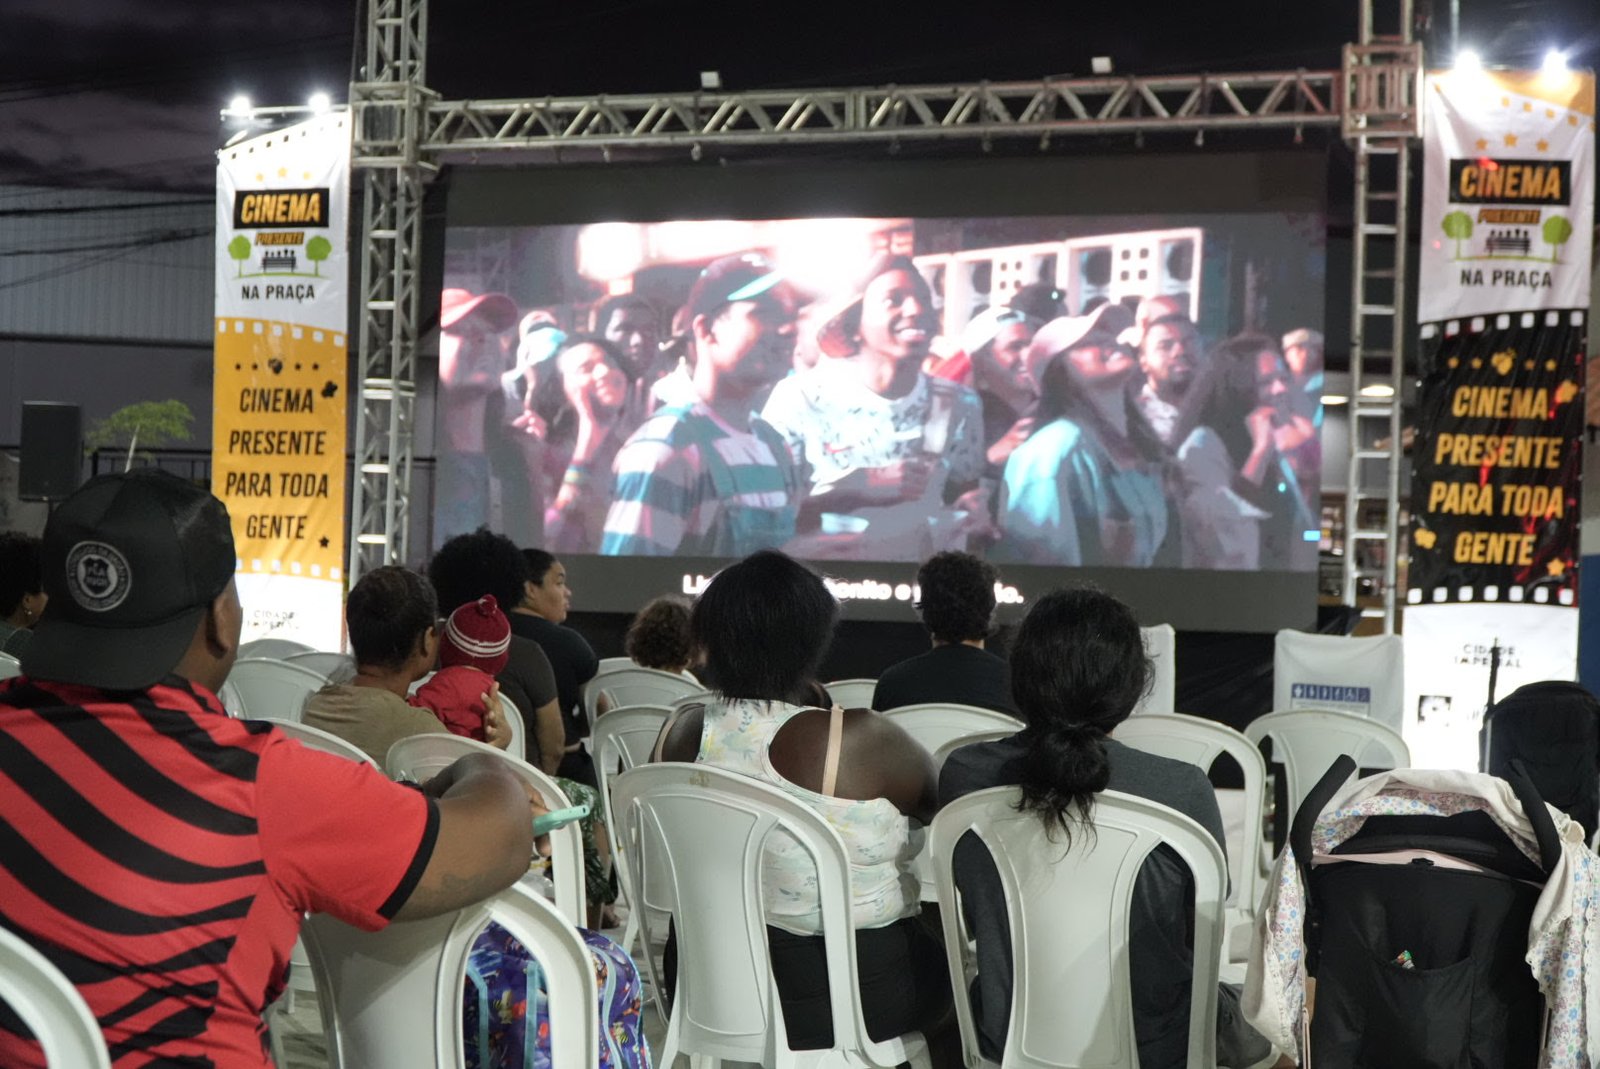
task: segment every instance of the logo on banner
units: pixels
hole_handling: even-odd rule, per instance
[[[1561,251],[1575,233],[1570,214],[1572,173],[1570,161],[1479,157],[1449,160],[1448,203],[1453,206],[1438,223],[1450,246],[1450,262],[1458,267],[1457,283],[1464,287],[1506,287],[1533,290],[1551,289],[1555,284],[1555,272],[1563,263]]]
[[[254,230],[254,234],[237,234],[223,247],[227,256],[237,263],[235,278],[241,281],[239,296],[242,301],[315,301],[316,281],[290,281],[298,279],[322,279],[322,264],[335,254],[335,246],[331,238],[322,234],[307,235],[307,229],[327,229],[330,225],[330,189],[320,188],[269,190],[237,190],[233,194],[232,225],[235,230]],[[268,280],[260,282],[242,282],[246,279]]]
[[[1290,709],[1328,709],[1370,715],[1372,700],[1370,687],[1305,683],[1292,683],[1290,694]]]

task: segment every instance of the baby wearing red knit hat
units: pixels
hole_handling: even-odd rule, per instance
[[[491,594],[455,609],[447,620],[440,643],[440,669],[409,699],[413,705],[431,710],[451,732],[480,741],[485,741],[485,698],[499,695],[494,679],[508,663],[511,632],[509,622]]]

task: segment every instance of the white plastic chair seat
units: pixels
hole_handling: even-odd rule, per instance
[[[0,926],[0,1003],[10,1007],[40,1042],[46,1065],[53,1069],[108,1069],[110,1063],[106,1043],[94,1015],[74,985],[38,950],[11,931]]]
[[[299,721],[267,717],[262,719],[270,723],[280,731],[311,749],[340,756],[367,764],[377,768],[377,763],[363,750],[335,734]]]
[[[583,687],[583,704],[592,728],[596,721],[599,696],[603,692],[607,694],[612,708],[645,704],[670,705],[681,697],[702,691],[704,685],[681,674],[640,667],[629,661],[626,665],[598,673]]]
[[[342,653],[313,650],[284,655],[278,659],[310,669],[336,683],[348,682],[355,677],[357,667],[352,656]]]
[[[1129,919],[1135,880],[1146,856],[1160,844],[1171,846],[1190,869],[1195,887],[1193,962],[1187,1065],[1196,1069],[1215,1069],[1217,983],[1226,869],[1222,848],[1202,826],[1184,815],[1146,799],[1107,790],[1095,795],[1093,835],[1075,831],[1066,852],[1058,835],[1052,842],[1039,815],[1017,811],[1018,788],[1005,787],[973,792],[942,808],[929,829],[951,977],[971,977],[975,961],[964,926],[952,865],[956,844],[971,831],[993,855],[1003,891],[1014,963],[1011,1015],[1003,1064],[980,1056],[976,1023],[962,983],[955,1000],[966,1065],[1034,1069],[1137,1066],[1137,1056],[1127,950]]]
[[[1008,735],[1021,731],[1026,726],[1020,719],[1004,713],[984,708],[953,703],[925,703],[895,708],[881,714],[903,729],[932,755],[954,742],[965,741],[972,737],[1003,732]]]
[[[929,1066],[925,1042],[917,1032],[879,1043],[869,1039],[861,1016],[847,855],[840,837],[821,817],[797,799],[756,780],[701,765],[663,762],[624,771],[611,782],[617,823],[612,833],[641,864],[625,869],[630,898],[647,918],[652,909],[672,914],[679,950],[677,989],[658,1065],[672,1065],[676,1056],[754,1062],[775,1069],[804,1066],[894,1067],[906,1062]],[[764,844],[774,829],[786,830],[816,862],[835,1044],[832,1050],[795,1052],[788,1048],[781,1006],[772,978],[759,876]]]
[[[442,733],[412,736],[398,741],[391,746],[384,762],[385,771],[393,778],[408,778],[422,784],[464,755],[485,753],[507,762],[519,777],[537,789],[546,808],[552,811],[572,806],[571,800],[553,779],[524,760],[482,742],[451,734]],[[586,922],[586,887],[581,829],[576,821],[550,832],[552,878],[557,909],[575,926]]]
[[[314,647],[298,641],[280,638],[262,638],[243,643],[240,647],[238,655],[239,659],[285,659],[290,655],[315,651]]]
[[[16,677],[22,675],[19,660],[8,653],[0,653],[0,680]]]
[[[306,667],[270,658],[245,658],[236,661],[228,677],[226,686],[234,692],[242,705],[242,716],[254,718],[270,718],[282,720],[301,720],[306,700],[330,681],[326,677]]]
[[[1281,818],[1290,822],[1309,792],[1338,756],[1348,754],[1362,768],[1405,768],[1411,764],[1407,745],[1397,731],[1373,719],[1351,713],[1327,710],[1294,710],[1269,713],[1249,723],[1243,734],[1257,746],[1265,737],[1273,739],[1273,760],[1284,765],[1289,812]]]
[[[549,1010],[552,1065],[566,1067],[595,1066],[598,1062],[598,1016],[595,977],[590,953],[574,928],[555,908],[519,883],[482,903],[435,918],[393,923],[381,931],[368,934],[323,914],[310,917],[302,933],[316,977],[319,1005],[327,1027],[330,1062],[344,1069],[459,1069],[465,1065],[463,1046],[463,989],[472,943],[491,920],[503,926],[535,956],[543,971]]]
[[[873,696],[876,690],[877,680],[862,678],[852,678],[826,683],[825,688],[835,704],[845,709],[862,708],[871,708]]]
[[[1227,855],[1231,888],[1229,930],[1252,919],[1264,886],[1256,859],[1264,834],[1265,811],[1266,763],[1259,749],[1245,735],[1220,722],[1188,715],[1151,713],[1129,718],[1116,728],[1113,738],[1136,749],[1191,764],[1208,773],[1219,755],[1228,754],[1242,769],[1245,823],[1243,841],[1228,844]]]

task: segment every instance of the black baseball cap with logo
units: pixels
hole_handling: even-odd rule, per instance
[[[200,618],[233,577],[237,561],[227,508],[207,491],[177,476],[153,468],[91,479],[56,509],[46,525],[41,553],[44,589],[50,600],[21,656],[21,669],[29,678],[85,685],[107,690],[141,690],[164,679],[187,652]]]

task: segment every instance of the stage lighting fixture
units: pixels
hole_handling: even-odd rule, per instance
[[[231,98],[228,105],[227,112],[230,116],[245,118],[250,115],[252,108],[252,103],[249,97],[243,94],[238,94]]]
[[[332,103],[330,95],[325,92],[318,91],[309,96],[308,105],[314,114],[324,114],[330,110]]]
[[[716,70],[704,70],[700,72],[701,89],[707,91],[719,90],[723,87],[720,72]]]
[[[1394,390],[1390,384],[1378,383],[1364,386],[1360,391],[1360,396],[1365,398],[1380,399],[1393,398]]]
[[[1336,406],[1347,405],[1350,399],[1347,395],[1341,394],[1325,394],[1320,397],[1321,403],[1325,406]]]
[[[1094,75],[1108,75],[1113,73],[1114,66],[1112,57],[1108,56],[1095,56],[1091,58],[1091,70]]]
[[[1471,50],[1463,50],[1457,54],[1455,62],[1455,69],[1462,72],[1475,73],[1482,70],[1482,63],[1478,54]]]
[[[1568,69],[1565,53],[1557,49],[1550,49],[1546,53],[1541,66],[1542,73],[1547,77],[1557,77],[1565,75]]]

